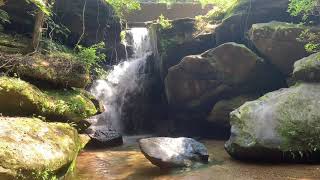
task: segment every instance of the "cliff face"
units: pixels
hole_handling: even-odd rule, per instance
[[[120,44],[120,37],[121,27],[119,18],[115,14],[113,8],[103,0],[70,0],[66,1],[62,0],[56,0],[53,8],[52,8],[54,16],[53,15],[52,20],[48,21],[47,25],[51,34],[52,38],[69,45],[72,46],[76,44],[83,33],[81,44],[85,46],[89,46],[101,42],[105,42],[107,49],[112,49]],[[26,34],[31,35],[33,30],[34,20],[33,14],[36,8],[34,5],[26,3],[26,1],[16,0],[10,0],[1,8],[9,14],[11,23],[4,25],[4,29],[10,32],[16,32],[20,34]],[[67,33],[61,33],[61,31],[65,31]]]

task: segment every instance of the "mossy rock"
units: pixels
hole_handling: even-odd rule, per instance
[[[309,56],[295,62],[294,67],[293,76],[293,80],[297,81],[316,82],[320,82],[320,53],[316,53]]]
[[[294,63],[298,60],[309,55],[309,53],[305,50],[305,46],[306,42],[303,42],[298,40],[302,32],[307,31],[320,32],[320,29],[318,28],[309,27],[298,24],[272,21],[273,22],[266,23],[254,24],[250,30],[249,37],[259,52],[285,75],[289,76],[292,72]]]
[[[207,121],[212,124],[219,127],[225,127],[230,128],[230,115],[229,117],[230,112],[231,112],[238,108],[245,103],[245,102],[254,100],[258,98],[260,96],[256,95],[243,95],[239,96],[222,100],[215,104],[212,110],[207,118]]]
[[[320,155],[319,151],[320,147],[320,113],[318,109],[320,105],[320,84],[302,83],[288,88],[269,93],[257,100],[246,103],[236,110],[231,113],[231,126],[232,124],[231,136],[226,145],[226,149],[231,156],[237,159],[246,160],[301,161],[320,161]]]
[[[222,44],[226,42],[232,42],[243,43],[247,42],[246,35],[252,24],[261,23],[266,23],[272,21],[278,21],[291,22],[295,19],[287,12],[289,0],[238,0],[233,7],[228,10],[222,23],[217,26],[215,30],[216,32],[216,40],[218,45]]]
[[[41,90],[34,86],[20,79],[16,78],[11,78],[3,75],[0,79],[0,111],[3,115],[14,116],[18,115],[21,116],[30,116],[34,115],[46,117],[48,119],[53,120],[72,121],[77,123],[86,118],[94,115],[98,112],[93,102],[79,91],[75,90]]]
[[[0,66],[2,67],[2,71],[10,73],[14,73],[18,75],[22,78],[37,82],[44,82],[55,86],[70,87],[83,88],[87,86],[90,82],[90,77],[88,69],[83,64],[78,62],[70,57],[59,54],[57,55],[49,55],[35,54],[30,56],[28,55],[20,55],[18,54],[12,55],[5,53],[0,53]]]
[[[64,123],[47,123],[35,118],[22,118],[16,117],[14,118],[0,117],[0,180],[27,179],[49,179],[55,177],[62,177],[73,163],[81,147],[79,135],[75,129],[69,125]]]
[[[17,35],[12,35],[8,34],[0,33],[0,51],[6,53],[12,54],[19,53],[23,53],[23,51],[27,49],[28,45],[28,44],[31,40],[31,39],[21,35],[15,34]]]

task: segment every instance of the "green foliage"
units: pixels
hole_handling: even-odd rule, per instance
[[[105,60],[106,57],[105,54],[101,53],[100,50],[102,50],[105,46],[106,45],[102,42],[97,44],[96,44],[89,47],[88,48],[78,45],[78,47],[77,47],[79,51],[77,54],[78,60],[86,65],[89,70],[93,65],[97,64],[102,61]]]
[[[170,29],[172,28],[172,24],[169,19],[166,18],[161,14],[157,20],[156,22],[159,24],[161,29],[163,30]]]
[[[121,42],[125,42],[126,38],[126,32],[124,29],[122,32],[121,30],[120,36]]]
[[[0,22],[4,24],[5,23],[10,23],[10,18],[7,12],[3,10],[0,9]]]
[[[133,11],[141,9],[140,8],[140,3],[136,0],[104,0],[108,3],[113,7],[118,17],[122,20],[124,19],[125,14],[129,13]]]
[[[49,15],[51,14],[51,11],[48,5],[42,0],[25,0],[29,3],[33,3],[34,4],[42,11],[46,14]]]
[[[305,48],[307,51],[308,52],[312,53],[319,52],[320,50],[320,32],[313,32],[309,30],[306,30],[301,33],[299,38],[298,39],[299,41],[304,42],[306,43]]]
[[[290,0],[288,11],[293,16],[302,16],[302,18],[305,22],[307,20],[309,16],[318,14],[319,13],[319,9],[317,9],[317,6],[318,0]],[[305,48],[308,52],[312,53],[320,51],[320,33],[318,32],[312,32],[309,30],[305,30],[307,31],[302,32],[298,40],[302,42],[306,43]]]
[[[317,0],[290,0],[290,1],[289,5],[288,10],[292,16],[297,16],[302,15],[304,20],[306,20],[310,14],[311,16],[315,10],[315,8],[317,4]]]

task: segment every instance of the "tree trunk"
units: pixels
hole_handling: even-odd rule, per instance
[[[30,49],[33,53],[33,51],[37,51],[38,49],[39,44],[42,36],[42,28],[44,23],[45,17],[45,13],[41,10],[39,9],[36,14],[35,18],[35,22],[34,29],[32,37],[32,41],[30,45]]]

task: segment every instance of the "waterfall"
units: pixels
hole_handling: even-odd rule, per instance
[[[138,91],[141,91],[143,87],[142,82],[141,74],[142,74],[148,57],[152,54],[152,48],[149,33],[147,28],[133,28],[128,31],[128,36],[132,38],[129,43],[133,49],[133,54],[131,58],[128,58],[117,65],[114,66],[105,79],[101,80],[96,80],[93,85],[90,91],[97,99],[103,102],[105,108],[105,112],[97,117],[95,123],[94,121],[94,126],[98,127],[105,126],[109,129],[115,130],[119,132],[123,132],[123,125],[121,121],[122,109],[123,105],[126,103],[128,95]]]

